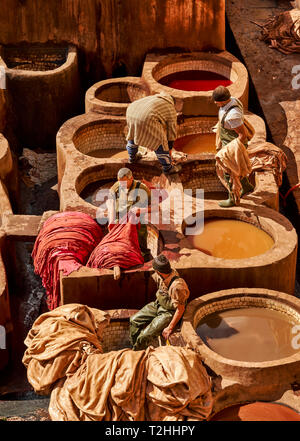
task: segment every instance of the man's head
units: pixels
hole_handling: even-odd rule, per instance
[[[152,266],[155,271],[161,274],[166,276],[172,272],[172,269],[169,261],[166,256],[162,255],[158,255],[153,261]]]
[[[217,107],[222,107],[225,105],[230,101],[231,95],[228,89],[229,88],[227,88],[223,86],[218,86],[213,92],[212,97]]]
[[[133,180],[133,175],[130,169],[124,167],[119,170],[118,173],[117,177],[120,184],[125,186],[129,189],[132,184]]]

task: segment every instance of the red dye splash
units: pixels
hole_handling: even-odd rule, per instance
[[[218,86],[222,85],[226,87],[232,84],[232,81],[222,75],[213,72],[197,70],[186,71],[178,72],[171,74],[163,78],[159,81],[162,84],[171,88],[187,91],[207,91],[214,90]]]

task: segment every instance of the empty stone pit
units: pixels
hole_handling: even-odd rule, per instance
[[[95,84],[86,92],[85,101],[85,108],[86,112],[95,112],[113,115],[125,115],[128,106],[131,102],[149,95],[149,91],[147,85],[138,77],[124,77],[122,78],[114,78],[101,81]]]

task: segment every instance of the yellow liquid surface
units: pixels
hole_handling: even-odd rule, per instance
[[[91,152],[87,155],[97,158],[106,158],[119,159],[123,159],[127,158],[128,160],[128,153],[126,149],[118,150],[120,149],[99,149]]]
[[[215,144],[216,136],[213,132],[212,134],[208,133],[209,134],[198,134],[188,135],[177,139],[174,144],[174,148],[178,151],[188,154],[211,153],[216,153],[216,149]]]
[[[295,325],[292,321],[289,316],[274,310],[263,308],[248,307],[248,308],[234,309],[211,314],[209,315],[200,322],[197,328],[197,333],[208,347],[225,358],[242,361],[257,362],[276,360],[288,357],[300,351],[293,346],[295,334],[291,332]]]
[[[230,259],[239,259],[253,257],[264,253],[270,249],[274,243],[274,239],[265,232],[249,223],[237,220],[227,219],[208,219],[204,221],[204,228],[201,234],[188,235],[187,237],[192,243],[193,247],[215,257]]]

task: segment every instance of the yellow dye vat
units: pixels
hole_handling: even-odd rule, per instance
[[[239,259],[248,258],[262,254],[269,250],[274,244],[272,237],[262,230],[249,223],[232,219],[208,219],[204,221],[204,227],[203,232],[199,234],[189,235],[187,237],[192,243],[193,247],[215,257],[230,259]]]
[[[213,133],[206,133],[204,134],[197,134],[187,135],[177,139],[174,144],[174,148],[178,151],[191,155],[205,153],[216,153],[216,149],[215,145],[216,139],[216,135]]]

